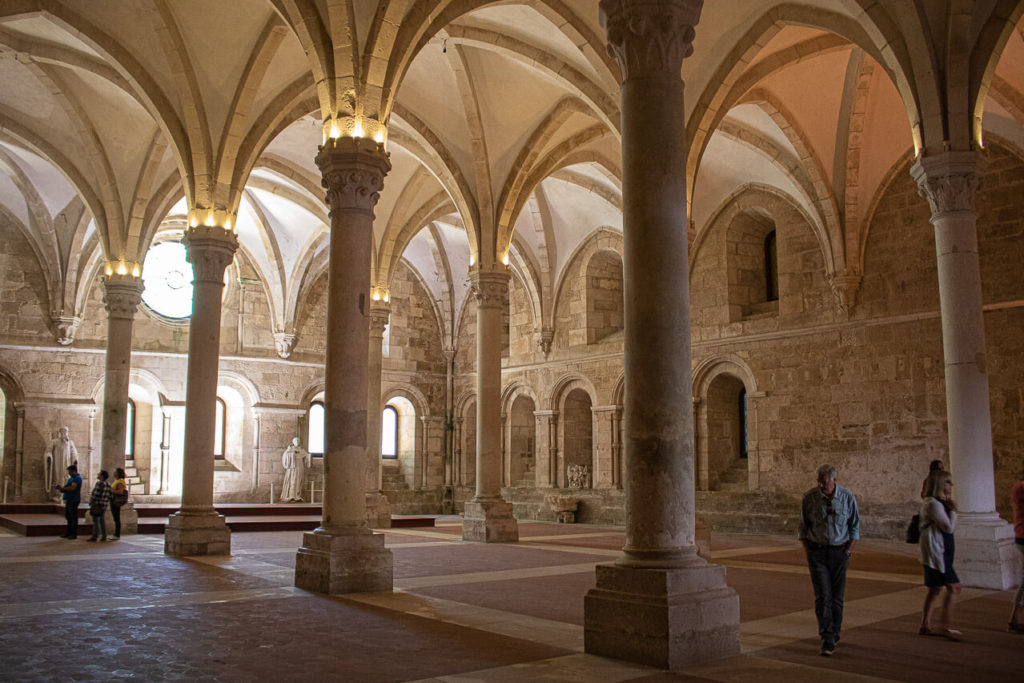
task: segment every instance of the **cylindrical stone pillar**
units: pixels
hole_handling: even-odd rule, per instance
[[[182,240],[193,268],[193,306],[189,330],[184,449],[181,508],[170,518],[165,535],[165,553],[175,555],[196,555],[225,554],[230,552],[230,531],[213,506],[215,421],[219,360],[222,302],[225,269],[232,261],[239,241],[234,232],[219,226],[195,226],[187,229]]]
[[[108,314],[107,346],[105,359],[104,394],[101,446],[101,468],[109,472],[112,481],[115,468],[125,466],[127,410],[131,364],[131,344],[134,317],[143,292],[143,284],[140,278],[127,275],[110,274],[103,278],[103,301]]]
[[[392,590],[392,553],[384,547],[384,537],[369,530],[366,510],[369,328],[370,322],[370,276],[374,209],[391,163],[383,146],[366,138],[330,138],[321,148],[315,160],[321,173],[331,220],[325,383],[325,439],[323,521],[314,532],[305,534],[296,558],[296,587],[327,593],[341,593]]]
[[[366,490],[367,522],[376,527],[390,527],[390,504],[381,491],[383,477],[381,453],[382,415],[381,397],[383,354],[383,335],[389,320],[390,306],[388,302],[381,300],[371,300],[369,322],[369,335],[367,381],[367,412]]]
[[[588,593],[585,603],[585,651],[675,669],[706,659],[739,653],[739,600],[726,583],[724,568],[708,564],[697,556],[694,542],[695,510],[686,199],[686,147],[681,61],[691,53],[702,0],[601,0],[600,9],[611,52],[621,69],[625,331],[624,336],[625,376],[626,544],[616,564],[597,566],[597,587]]]
[[[998,517],[996,510],[991,423],[981,280],[974,199],[981,182],[981,158],[974,151],[944,153],[919,159],[910,170],[921,193],[929,202],[935,234],[945,376],[949,457],[960,515],[957,531],[958,569],[966,585],[1003,590],[1020,581],[1012,545],[1012,529]]]
[[[470,273],[471,288],[477,303],[476,339],[477,369],[476,484],[475,497],[466,503],[463,530],[463,540],[491,542],[508,542],[518,540],[518,527],[512,513],[512,506],[501,498],[502,455],[501,383],[502,319],[503,310],[507,303],[509,274],[506,266],[496,266],[488,270],[477,265]]]
[[[143,283],[139,277],[114,273],[103,278],[104,295],[103,299],[108,315],[107,345],[105,361],[104,398],[102,425],[100,467],[110,475],[110,481],[114,481],[116,468],[125,466],[127,427],[127,410],[131,365],[131,348],[134,317],[143,292]],[[121,510],[121,534],[137,533],[137,515],[130,501]],[[107,527],[112,528],[112,516]]]

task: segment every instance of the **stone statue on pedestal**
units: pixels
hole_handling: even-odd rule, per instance
[[[63,485],[67,476],[67,469],[71,464],[78,465],[78,453],[74,443],[69,436],[69,429],[66,425],[59,429],[58,436],[52,440],[44,453],[44,468],[45,488],[51,497],[55,486]]]
[[[302,501],[302,493],[308,469],[310,465],[310,454],[300,444],[300,439],[296,436],[282,454],[282,462],[285,472],[280,499],[280,502]]]

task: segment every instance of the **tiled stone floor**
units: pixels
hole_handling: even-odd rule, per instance
[[[234,533],[231,556],[179,559],[163,556],[161,536],[134,536],[104,544],[15,536],[0,530],[0,680],[21,681],[137,679],[206,681],[307,680],[384,681],[758,681],[1024,681],[1024,637],[1004,632],[1013,593],[967,589],[957,617],[966,641],[954,643],[915,634],[924,591],[912,546],[878,541],[862,541],[851,565],[843,640],[835,658],[818,657],[810,586],[798,544],[792,538],[717,534],[713,537],[714,560],[728,567],[729,582],[741,596],[742,655],[675,674],[583,654],[583,595],[594,584],[594,563],[613,560],[623,541],[622,529],[521,522],[518,545],[463,544],[456,519],[445,519],[434,529],[387,529],[386,540],[394,555],[395,592],[329,597],[298,590],[291,584],[301,532]]]

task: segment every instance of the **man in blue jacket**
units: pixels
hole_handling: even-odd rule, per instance
[[[65,513],[67,524],[66,533],[61,538],[73,539],[77,537],[78,519],[78,510],[81,499],[82,478],[78,473],[77,466],[73,464],[67,467],[68,478],[64,486],[55,486],[57,490],[61,491],[65,506]]]
[[[805,548],[815,596],[815,612],[818,622],[822,656],[832,656],[839,640],[842,620],[846,572],[849,561],[859,537],[859,514],[856,499],[848,489],[838,486],[836,468],[826,464],[818,468],[816,487],[809,490],[803,497],[800,516],[799,537]]]

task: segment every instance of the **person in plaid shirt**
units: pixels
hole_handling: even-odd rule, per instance
[[[111,497],[111,488],[107,480],[109,476],[107,470],[100,470],[99,477],[94,486],[89,500],[90,510],[90,515],[93,521],[91,538],[86,539],[90,542],[107,541],[105,521],[105,513]]]

